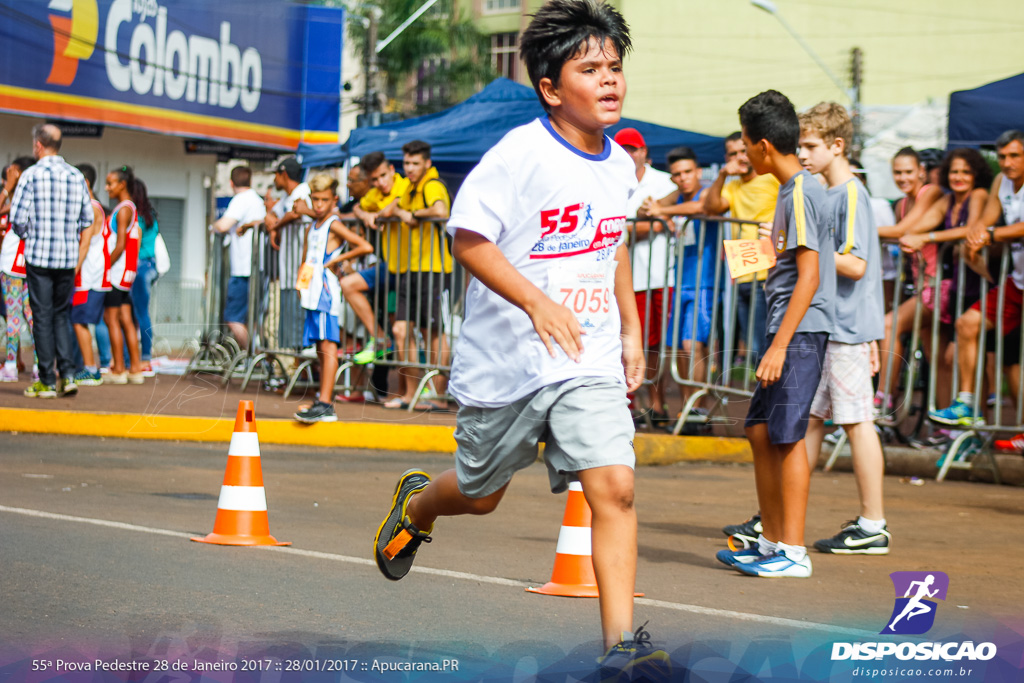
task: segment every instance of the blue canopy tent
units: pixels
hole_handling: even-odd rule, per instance
[[[533,89],[504,78],[497,78],[480,92],[457,105],[438,113],[368,128],[354,129],[345,145],[301,145],[297,153],[304,167],[340,165],[350,156],[362,156],[372,151],[383,151],[390,160],[399,161],[402,157],[401,146],[411,140],[420,139],[432,144],[432,162],[443,172],[464,176],[486,152],[510,130],[545,114]],[[694,149],[702,165],[722,162],[724,153],[724,139],[625,118],[608,132],[611,136],[622,127],[634,127],[644,135],[653,163],[663,165],[668,151],[677,146],[686,145]]]
[[[981,86],[972,90],[951,93],[948,120],[948,147],[975,147],[992,144],[1001,133],[1011,129],[1024,130],[1024,73]]]

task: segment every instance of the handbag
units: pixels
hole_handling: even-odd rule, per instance
[[[158,232],[155,242],[155,262],[157,273],[161,276],[169,272],[171,265],[170,257],[162,235]]]

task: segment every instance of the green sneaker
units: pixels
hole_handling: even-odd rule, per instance
[[[384,357],[386,350],[377,350],[377,342],[376,338],[371,338],[365,347],[361,350],[353,355],[353,362],[357,365],[364,365],[369,364]]]
[[[78,387],[73,377],[66,380],[62,378],[59,382],[59,393],[61,397],[76,396],[78,392]]]
[[[389,580],[397,581],[404,577],[411,569],[416,551],[422,543],[432,541],[429,535],[433,528],[422,532],[414,526],[406,515],[406,510],[409,499],[415,494],[425,489],[430,482],[429,476],[421,470],[409,469],[401,476],[396,486],[391,508],[378,530],[374,543],[374,556],[379,569]]]
[[[23,391],[26,397],[39,398],[56,398],[57,394],[56,385],[47,385],[38,380],[37,380]]]

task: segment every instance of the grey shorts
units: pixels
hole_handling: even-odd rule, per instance
[[[456,468],[459,491],[471,498],[481,498],[496,492],[508,483],[516,472],[536,462],[538,441],[545,441],[544,458],[547,465],[552,493],[560,493],[566,490],[578,471],[612,465],[636,466],[633,444],[635,430],[629,411],[624,384],[608,377],[582,377],[547,386],[509,405],[497,408],[460,407],[454,436],[457,443]]]

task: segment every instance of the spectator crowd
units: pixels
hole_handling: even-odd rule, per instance
[[[463,288],[444,227],[453,200],[448,185],[432,164],[430,144],[416,139],[404,145],[400,172],[382,151],[368,154],[348,169],[345,192],[331,174],[308,174],[294,157],[275,165],[273,185],[261,196],[248,165],[230,170],[231,203],[211,228],[224,236],[228,263],[222,322],[243,350],[251,347],[253,318],[264,331],[263,345],[316,358],[322,384],[316,400],[295,414],[303,422],[335,421],[334,400],[363,401],[387,391],[387,367],[398,368],[396,389],[380,403],[386,408],[448,409],[444,373],[432,379],[432,399],[420,399],[425,369],[449,367],[457,325],[456,288]],[[60,155],[60,129],[43,123],[33,130],[33,154],[17,157],[3,168],[0,202],[2,311],[6,324],[6,355],[0,381],[30,381],[24,395],[45,398],[76,393],[81,385],[141,383],[153,376],[150,296],[158,276],[156,257],[159,223],[144,182],[125,164],[103,178],[109,207],[95,199],[96,171],[88,162],[72,168]],[[927,150],[901,149],[892,160],[892,178],[904,196],[893,202],[869,197],[859,161],[848,159],[864,195],[862,203],[880,243],[884,327],[873,341],[879,368],[875,380],[875,416],[889,414],[913,392],[902,384],[909,335],[916,324],[926,361],[936,365],[936,397],[944,407],[928,414],[934,424],[957,428],[984,422],[986,405],[974,395],[995,393],[994,333],[987,336],[988,356],[976,353],[983,324],[994,330],[1000,290],[1006,299],[1001,311],[1007,371],[1018,363],[1024,264],[1020,229],[1024,162],[1024,134],[1009,130],[995,144],[998,173],[977,149]],[[758,225],[772,222],[780,185],[773,175],[756,173],[739,131],[725,138],[725,158],[712,176],[689,147],[674,148],[664,160],[652,160],[642,132],[624,127],[613,136],[634,161],[638,186],[630,201],[628,223],[633,282],[647,359],[647,389],[629,397],[638,425],[671,428],[679,414],[669,414],[669,385],[675,368],[684,406],[703,383],[730,383],[723,368],[755,369],[766,350],[765,270],[732,280],[723,262],[722,239],[758,239]],[[334,375],[339,355],[355,364],[357,385],[378,390],[335,393]],[[684,433],[707,431],[708,395],[692,401]],[[1013,267],[1007,282],[995,283],[1001,246],[1010,248]],[[258,312],[250,316],[250,282],[257,276],[266,280]],[[938,318],[938,358],[931,358],[933,316]],[[977,358],[987,358],[982,386],[976,386]],[[253,251],[263,238],[269,242],[268,259]],[[981,280],[991,282],[982,316]],[[1023,451],[1024,437],[999,442]],[[959,387],[950,387],[952,365],[958,364]],[[1016,371],[1006,373],[1016,397]],[[804,163],[812,151],[802,146],[799,157]],[[33,355],[21,343],[31,337]]]

